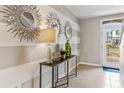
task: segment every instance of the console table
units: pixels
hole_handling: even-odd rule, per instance
[[[72,56],[62,59],[61,59],[58,61],[54,62],[50,64],[46,62],[40,63],[40,81],[39,85],[41,89],[42,87],[42,78],[43,80],[42,75],[42,69],[43,71],[42,66],[47,66],[52,68],[52,88],[55,88],[60,87],[66,85],[67,88],[69,85],[69,78],[74,77],[72,76],[77,76],[77,64],[78,64],[77,60],[77,56],[76,55],[72,55]],[[70,59],[75,57],[75,70],[74,74],[70,74],[69,71],[69,67]],[[65,63],[64,68],[65,69],[65,73],[64,74],[66,75],[60,78],[59,77],[59,72],[58,67],[59,69],[58,65],[62,63],[66,62]],[[61,84],[58,84],[60,80],[63,80],[61,79],[65,80],[65,82]],[[56,71],[56,75],[55,73]],[[56,81],[55,79],[56,77]]]

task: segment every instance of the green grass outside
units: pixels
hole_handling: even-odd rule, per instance
[[[109,45],[107,46],[108,50],[108,55],[111,56],[119,57],[120,56],[120,52],[119,47],[110,47]]]

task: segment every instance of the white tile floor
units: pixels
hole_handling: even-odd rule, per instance
[[[89,66],[83,65],[79,65],[78,70],[78,76],[74,78],[70,79],[70,86],[68,87],[73,88],[121,88],[123,87],[120,81],[119,74],[120,73],[107,72],[103,71],[103,69],[101,68]]]

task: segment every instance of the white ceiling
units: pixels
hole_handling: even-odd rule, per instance
[[[124,5],[66,5],[65,7],[71,12],[72,12],[73,15],[80,19],[86,19],[96,17],[109,15],[121,13],[124,13]]]

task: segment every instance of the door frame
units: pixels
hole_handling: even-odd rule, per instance
[[[123,22],[124,18],[122,17],[113,17],[115,18],[111,18],[101,19],[100,22],[100,65],[103,66],[104,66],[104,61],[107,61],[106,57],[106,53],[105,52],[107,49],[105,46],[104,34],[103,30],[103,26],[102,22],[104,21],[113,20],[122,19]],[[123,27],[122,28],[123,30]]]

